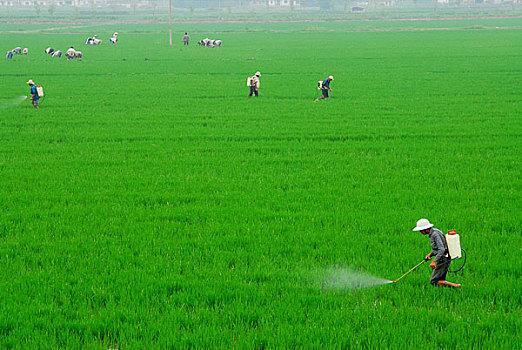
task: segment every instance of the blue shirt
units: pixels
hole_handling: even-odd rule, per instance
[[[37,100],[41,97],[38,96],[37,87],[36,85],[32,85],[30,91],[30,92],[33,96],[33,100]]]
[[[324,89],[329,89],[330,80],[329,79],[325,79],[322,84]]]

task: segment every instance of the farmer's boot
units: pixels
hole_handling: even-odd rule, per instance
[[[440,281],[438,281],[438,286],[449,287],[455,288],[457,289],[461,287],[461,284],[458,284],[442,280]]]

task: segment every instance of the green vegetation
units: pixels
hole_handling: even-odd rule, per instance
[[[278,32],[255,31],[262,24],[192,25],[177,28],[175,48],[167,47],[168,34],[159,26],[116,27],[83,28],[84,34],[1,34],[0,43],[4,51],[18,45],[29,48],[31,53],[0,64],[0,348],[257,348],[518,348],[521,340],[520,182],[522,38],[521,30],[460,30],[401,32],[344,32],[345,23],[277,24]],[[457,229],[469,257],[465,270],[447,279],[464,284],[461,291],[432,288],[428,283],[431,270],[425,264],[397,284],[353,291],[320,289],[315,279],[338,265],[394,280],[429,253],[429,239],[411,231],[420,217],[428,217],[440,230]],[[9,101],[30,91],[25,82],[30,77],[48,93],[37,112],[29,103],[3,108]],[[48,45],[64,50],[72,44],[84,54],[82,62],[50,58],[42,52]],[[332,99],[315,103],[316,82],[333,73]],[[259,99],[247,99],[246,77],[259,69],[262,73]],[[208,36],[224,40],[223,48],[213,49],[197,47],[196,40]],[[106,43],[97,47],[83,45],[87,34],[97,33]],[[190,48],[181,47],[181,31],[194,31]],[[118,46],[106,44],[114,29],[121,33]],[[488,28],[491,21],[473,21]]]

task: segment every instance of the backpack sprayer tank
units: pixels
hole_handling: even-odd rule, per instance
[[[461,258],[462,257],[462,253],[460,243],[460,238],[458,234],[457,235],[456,230],[449,230],[447,235],[445,236],[449,252],[451,259]]]
[[[37,86],[37,93],[39,97],[43,97],[44,95],[43,87],[41,86]]]

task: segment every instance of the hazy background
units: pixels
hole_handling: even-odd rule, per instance
[[[193,21],[225,21],[230,20],[253,21],[276,20],[326,20],[396,18],[421,18],[499,16],[522,16],[522,0],[339,0],[172,0],[172,11],[174,20]],[[0,23],[10,23],[22,21],[41,22],[68,22],[110,20],[136,22],[160,22],[168,20],[169,4],[168,0],[56,0],[0,0]]]

